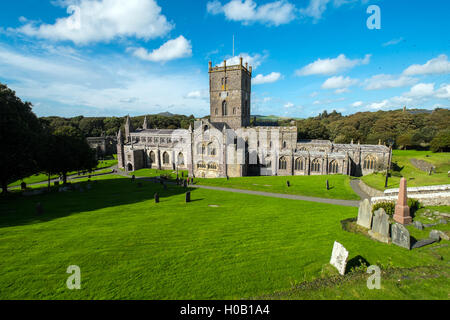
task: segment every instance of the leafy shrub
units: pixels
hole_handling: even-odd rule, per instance
[[[419,201],[415,199],[408,199],[408,205],[410,208],[410,213],[413,214],[422,207]]]
[[[394,215],[395,211],[395,203],[393,202],[387,201],[385,202],[380,202],[373,205],[372,212],[373,213],[378,210],[378,209],[383,208],[386,213],[390,216],[392,217]]]

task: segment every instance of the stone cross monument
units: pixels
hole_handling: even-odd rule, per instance
[[[405,178],[403,177],[400,181],[400,185],[397,203],[395,209],[394,220],[399,223],[403,225],[412,223],[412,218],[410,215],[410,209],[407,204],[407,183]]]

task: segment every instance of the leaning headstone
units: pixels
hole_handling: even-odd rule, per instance
[[[448,223],[446,219],[440,219],[439,222],[441,224],[447,224]]]
[[[349,255],[348,251],[339,242],[335,241],[334,244],[331,258],[330,263],[332,265],[338,270],[341,275],[344,275],[345,273],[348,255]]]
[[[326,183],[326,189],[329,190],[329,182],[327,178]]]
[[[42,204],[40,202],[36,204],[36,211],[37,215],[42,215],[44,212]]]
[[[25,184],[27,183],[23,182],[19,185],[21,186],[21,190],[26,190],[27,185]]]
[[[396,245],[407,249],[410,250],[411,244],[410,239],[410,233],[403,225],[396,223],[392,225],[391,235],[392,241],[392,243]]]
[[[424,239],[419,241],[418,241],[412,245],[411,249],[414,249],[419,248],[424,246],[429,245],[436,242],[436,240],[432,239]]]
[[[290,188],[290,182],[288,181],[286,183],[288,188],[289,186]]]
[[[389,229],[390,225],[389,222],[389,218],[383,208],[381,208],[374,212],[374,215],[372,224],[372,228],[373,229],[369,230],[369,235],[373,238],[377,240],[386,243],[390,242],[389,241]]]
[[[422,222],[418,221],[414,221],[414,223],[413,224],[415,228],[419,230],[423,230],[424,228],[424,226]]]
[[[186,203],[192,202],[191,201],[191,193],[189,192],[186,193],[186,199],[185,197]]]
[[[159,203],[159,197],[158,193],[155,193],[154,196],[155,203]]]
[[[370,201],[368,199],[364,199],[364,200],[360,202],[360,204],[358,212],[357,224],[368,229],[372,228],[371,227],[373,214],[372,216],[372,214]]]
[[[395,207],[395,213],[393,217],[395,221],[404,225],[412,223],[412,218],[410,214],[410,209],[407,203],[407,185],[406,180],[403,176],[400,181],[400,185],[397,203]]]
[[[432,230],[429,235],[429,238],[436,241],[437,242],[441,241],[440,240],[440,232],[436,230]]]

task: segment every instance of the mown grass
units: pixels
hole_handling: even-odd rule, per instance
[[[433,153],[429,151],[403,150],[393,150],[393,159],[394,169],[388,181],[388,188],[398,188],[401,177],[405,177],[409,187],[431,185],[450,184],[450,179],[448,176],[448,172],[450,169],[450,153]],[[377,173],[362,177],[361,179],[368,185],[379,190],[384,190],[385,181],[385,177],[384,173]],[[414,167],[410,161],[413,158],[423,160],[433,164],[436,168],[436,172],[431,175]]]
[[[175,170],[167,170],[149,169],[145,168],[147,169],[142,169],[127,173],[131,176],[134,175],[137,177],[154,177],[165,176],[170,178],[171,179],[176,179],[177,175],[177,171]],[[182,174],[183,172],[185,178],[189,177],[188,176],[188,171],[186,170],[178,170],[178,174],[179,178],[182,178]]]
[[[325,175],[321,176],[277,176],[249,177],[229,178],[229,181],[225,178],[209,179],[194,179],[195,184],[231,188],[279,193],[308,196],[314,197],[335,199],[356,200],[360,199],[358,195],[353,191],[350,185],[350,177],[343,175]],[[326,181],[329,180],[329,190],[326,189]],[[290,187],[287,186],[287,181],[290,181]]]
[[[91,182],[92,190],[86,191],[86,181],[81,182],[86,192],[53,193],[26,198],[14,195],[0,201],[0,299],[235,299],[256,297],[290,289],[294,284],[319,278],[324,265],[328,264],[334,240],[341,242],[350,251],[350,259],[361,256],[372,264],[383,266],[412,267],[432,265],[445,266],[450,255],[448,247],[436,249],[445,260],[437,259],[427,247],[411,251],[395,246],[375,242],[361,235],[341,230],[340,221],[357,215],[357,208],[198,189],[192,191],[193,202],[185,204],[184,189],[170,184],[165,191],[160,184],[110,176],[92,178],[98,182]],[[81,269],[82,289],[73,291],[66,288],[67,268],[71,265],[78,265]],[[405,291],[405,296],[428,298],[428,291],[415,286],[411,292]],[[42,216],[35,215],[36,202],[41,202],[45,211]],[[153,198],[155,191],[161,194],[161,203],[155,204]],[[448,283],[440,282],[441,291],[449,289]]]

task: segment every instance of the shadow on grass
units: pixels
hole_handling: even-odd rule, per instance
[[[160,184],[142,180],[138,182],[123,178],[115,178],[111,177],[110,179],[96,180],[90,182],[84,181],[73,184],[73,186],[81,187],[83,191],[77,190],[66,192],[58,192],[58,187],[52,187],[50,192],[39,195],[26,197],[18,193],[12,193],[5,197],[0,197],[0,228],[46,222],[63,217],[78,213],[98,210],[104,208],[113,207],[137,203],[145,201],[153,201],[155,192],[159,194],[161,205],[164,205],[165,198],[186,193],[188,191],[193,192],[198,189],[192,188],[187,189],[174,185],[167,185],[166,189]],[[41,203],[43,210],[43,214],[37,214],[37,203]],[[88,184],[92,186],[88,191]],[[194,198],[192,201],[201,201]],[[142,185],[140,188],[138,184]]]
[[[356,269],[358,269],[362,267],[365,268],[370,266],[371,265],[369,261],[368,261],[363,257],[360,255],[358,255],[348,261],[346,267],[346,273]]]

